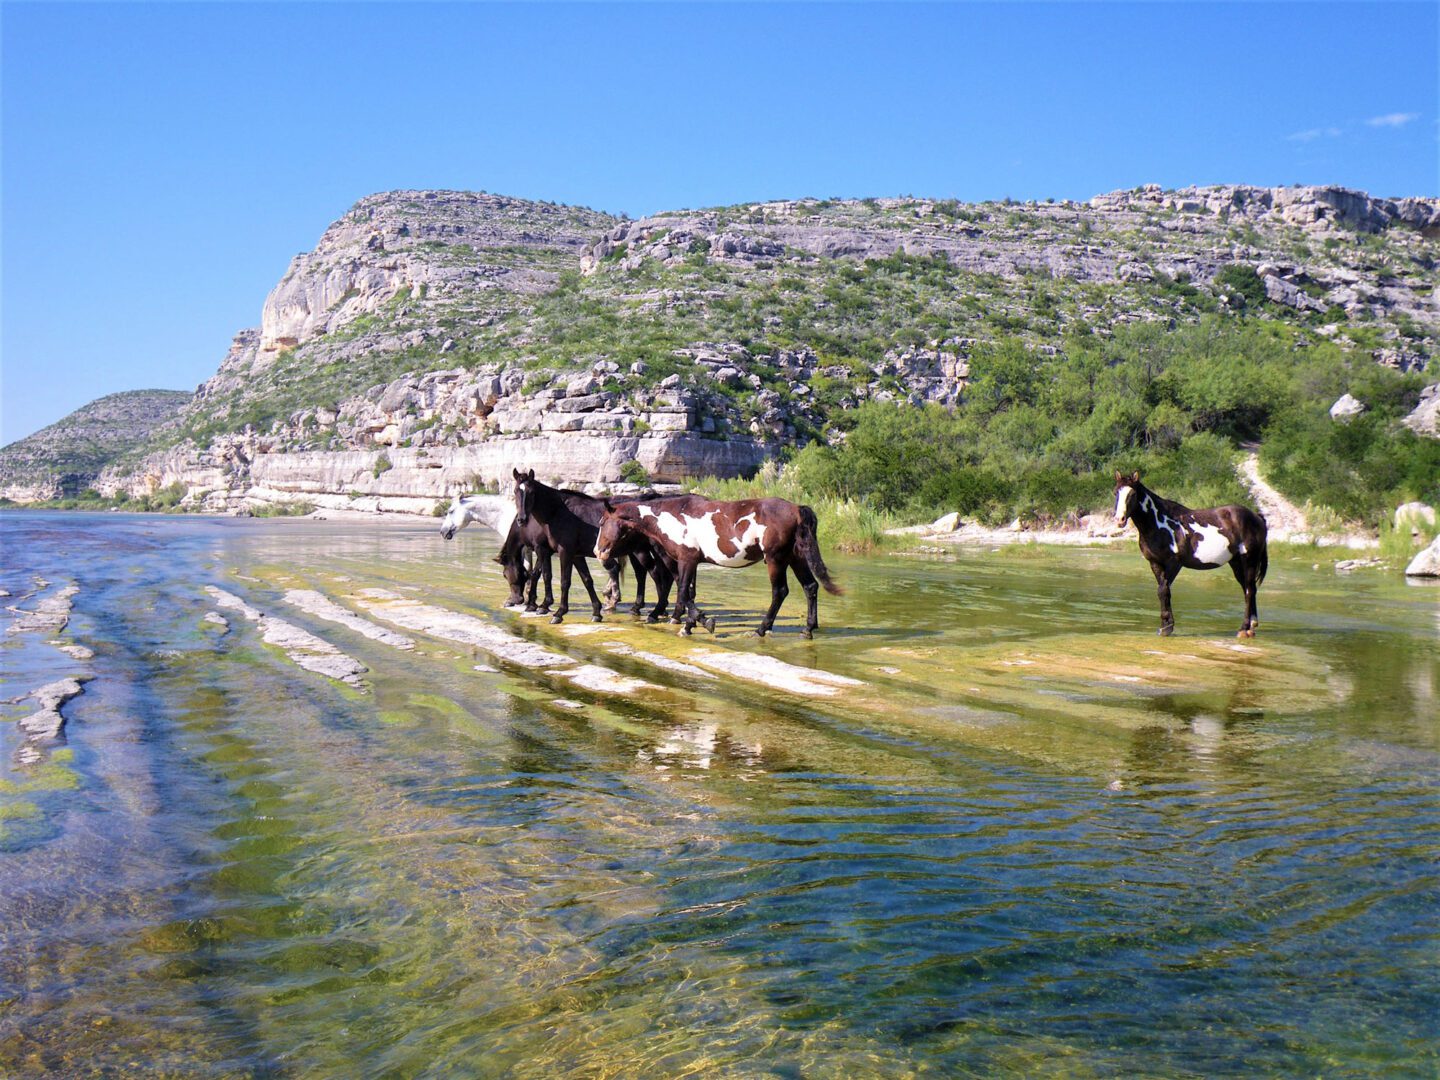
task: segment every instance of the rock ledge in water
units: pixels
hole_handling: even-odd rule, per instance
[[[265,615],[236,596],[214,586],[206,586],[206,590],[220,607],[236,611],[250,621],[257,623],[264,641],[279,648],[300,667],[361,689],[363,685],[360,675],[369,670],[366,666],[342,652],[333,645],[299,627],[273,616]]]

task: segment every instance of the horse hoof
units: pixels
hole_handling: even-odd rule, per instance
[[[648,624],[654,624],[659,623],[660,619],[654,615],[646,616],[645,622]]]
[[[1174,632],[1174,628],[1173,624],[1160,627],[1157,633],[1158,636],[1167,637],[1172,636]]]
[[[802,631],[802,637],[807,640],[813,640],[813,631],[808,628]]]
[[[717,621],[713,616],[705,621],[704,625],[709,633],[714,634],[717,623]]]
[[[691,628],[682,626],[676,635],[682,637],[687,637],[691,636]]]
[[[595,613],[592,617],[592,622],[597,623],[603,622],[603,616],[599,613]]]
[[[563,622],[563,616],[559,614],[556,614],[551,617],[550,622],[552,624],[559,624]]]
[[[762,628],[757,628],[751,632],[751,635],[763,639],[766,635],[766,631]]]

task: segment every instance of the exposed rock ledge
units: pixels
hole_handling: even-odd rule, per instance
[[[626,462],[637,461],[655,482],[664,483],[702,475],[730,476],[755,472],[769,455],[765,442],[748,438],[714,439],[692,432],[629,436],[575,432],[548,432],[526,437],[500,438],[464,446],[258,453],[241,469],[224,470],[194,451],[174,451],[150,461],[142,477],[115,478],[101,490],[152,491],[177,483],[185,487],[191,504],[218,511],[249,505],[309,503],[320,509],[345,509],[429,515],[437,504],[482,484],[509,481],[512,468],[535,468],[541,478],[561,486],[617,485]]]

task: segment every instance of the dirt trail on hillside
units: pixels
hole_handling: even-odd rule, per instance
[[[1248,451],[1240,464],[1240,474],[1253,495],[1259,511],[1265,519],[1271,536],[1277,539],[1296,534],[1310,534],[1309,523],[1303,511],[1265,481],[1259,473],[1258,456],[1254,451]]]

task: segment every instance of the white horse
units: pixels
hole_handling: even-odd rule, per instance
[[[508,537],[517,513],[513,496],[501,494],[497,495],[476,494],[461,496],[455,499],[441,523],[441,534],[447,540],[452,539],[456,533],[473,522],[481,524],[492,530],[504,541]]]
[[[525,602],[524,589],[532,571],[525,565],[523,551],[518,545],[511,545],[513,527],[517,512],[513,496],[506,494],[475,494],[458,496],[452,503],[441,523],[440,531],[445,540],[453,539],[458,532],[473,522],[487,527],[500,537],[501,551],[495,558],[500,562],[511,591],[505,607],[518,606]],[[548,573],[545,580],[547,609],[552,603]],[[539,558],[538,552],[535,558],[538,566]]]

